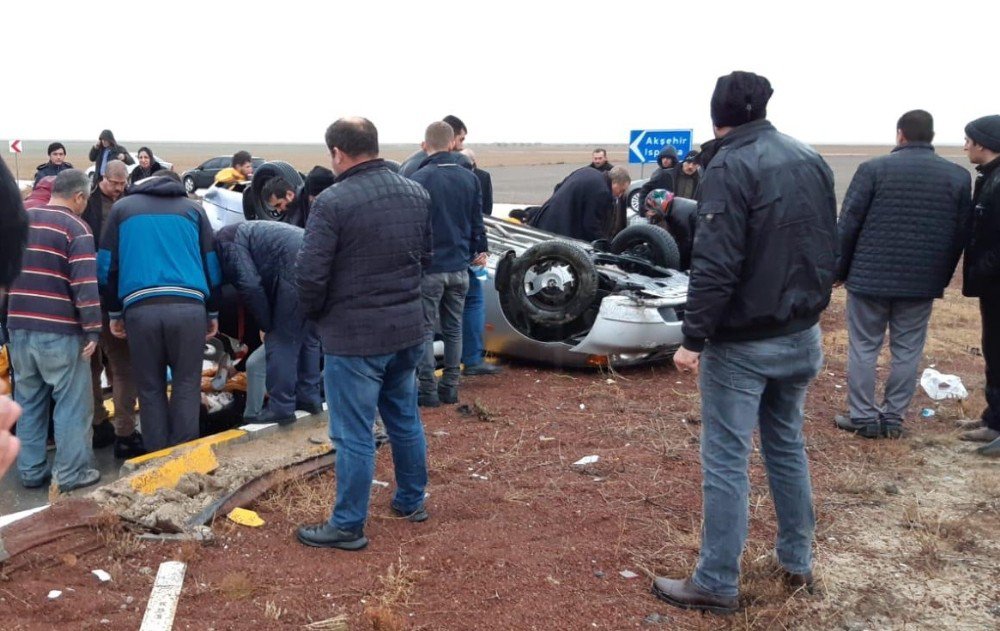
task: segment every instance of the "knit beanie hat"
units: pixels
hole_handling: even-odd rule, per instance
[[[305,179],[305,185],[308,196],[317,196],[323,191],[335,182],[335,175],[331,169],[316,165],[308,174]]]
[[[719,78],[711,99],[711,117],[715,127],[728,127],[737,126],[766,117],[766,106],[774,90],[766,78],[750,72],[735,71]]]
[[[974,120],[966,125],[965,130],[965,135],[974,142],[994,152],[1000,152],[1000,115],[989,115]]]

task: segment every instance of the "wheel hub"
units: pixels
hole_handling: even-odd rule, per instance
[[[527,271],[524,278],[525,294],[537,301],[550,306],[558,306],[566,302],[572,294],[576,281],[569,266],[556,263],[547,263],[537,265]]]

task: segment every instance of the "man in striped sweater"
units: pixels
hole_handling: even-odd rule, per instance
[[[29,234],[21,274],[10,287],[8,314],[11,360],[15,382],[15,398],[24,410],[16,430],[22,446],[16,463],[22,484],[29,488],[45,486],[52,476],[46,457],[49,397],[55,400],[53,415],[57,448],[53,467],[58,487],[63,492],[97,483],[101,474],[92,467],[91,428],[92,397],[89,360],[95,349],[101,328],[100,305],[97,286],[94,241],[89,226],[79,218],[88,203],[89,180],[82,171],[72,169],[61,172],[55,180],[49,204],[29,209]]]

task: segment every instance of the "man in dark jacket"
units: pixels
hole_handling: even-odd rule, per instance
[[[454,139],[449,151],[453,152],[453,156],[457,163],[470,169],[474,168],[472,162],[463,152],[465,139],[467,135],[467,129],[465,123],[455,115],[447,115],[441,120],[450,126],[454,133]],[[420,169],[427,157],[427,152],[422,148],[404,160],[397,172],[406,177],[411,177],[416,171]]]
[[[613,237],[615,218],[615,200],[625,193],[632,179],[624,167],[614,167],[606,173],[590,167],[584,167],[572,172],[557,188],[553,194],[528,221],[530,225],[552,233],[586,241]]]
[[[608,172],[614,167],[607,159],[607,154],[605,148],[595,148],[592,154],[592,163],[588,166],[601,172]]]
[[[296,421],[295,410],[300,409],[313,414],[322,413],[321,376],[320,371],[321,349],[314,321],[306,321],[300,308],[295,281],[295,262],[303,243],[304,229],[274,221],[254,221],[223,227],[216,236],[216,250],[222,266],[224,280],[235,286],[243,303],[255,318],[265,335],[268,402],[267,407],[254,422],[286,425]]]
[[[117,160],[123,161],[126,165],[133,165],[135,161],[126,148],[118,144],[111,130],[105,129],[100,133],[98,142],[90,149],[89,156],[89,160],[94,163],[95,170],[94,175],[95,181],[98,181],[105,176],[106,168],[110,161]]]
[[[110,329],[109,308],[102,296],[102,327],[98,351],[91,358],[94,408],[93,419],[93,446],[99,449],[114,441],[116,457],[122,459],[144,454],[141,437],[136,430],[135,407],[138,399],[128,342],[113,336]],[[113,205],[122,195],[126,187],[128,174],[125,163],[119,160],[112,160],[107,164],[105,175],[92,191],[82,218],[92,229],[97,250],[101,249],[103,232]],[[112,388],[114,411],[113,423],[109,422],[109,415],[105,407],[101,375],[107,363],[108,375]]]
[[[261,190],[261,199],[265,200],[267,204],[275,209],[280,215],[281,221],[290,225],[299,227],[304,229],[308,218],[310,200],[305,184],[296,189],[283,178],[275,176],[267,180]]]
[[[23,253],[28,233],[28,220],[17,184],[5,163],[0,159],[0,291],[12,282],[20,272]]]
[[[48,176],[55,176],[62,171],[74,168],[72,164],[65,161],[66,153],[65,146],[59,142],[53,142],[48,146],[47,151],[49,157],[49,161],[38,166],[34,178],[35,186],[41,178]]]
[[[861,163],[850,185],[838,220],[839,250],[836,281],[847,285],[849,416],[837,416],[836,426],[868,438],[898,437],[914,391],[934,299],[942,297],[964,248],[971,219],[971,193],[968,171],[936,155],[931,144],[934,134],[932,116],[921,109],[904,113],[897,122],[897,146],[890,154]],[[890,339],[892,362],[881,405],[875,403],[876,365],[887,327],[892,332]]]
[[[692,248],[696,231],[697,222],[696,201],[689,199],[681,198],[664,189],[656,189],[646,196],[644,205],[645,215],[651,224],[661,226],[670,233],[678,247],[680,258],[679,270],[684,271],[690,270]]]
[[[664,189],[668,191],[674,192],[674,174],[677,163],[677,151],[673,146],[667,145],[659,153],[657,157],[657,167],[647,181],[640,189],[639,208],[643,208],[645,203],[646,196],[654,189]]]
[[[691,199],[696,199],[701,173],[698,162],[699,160],[699,151],[692,150],[686,155],[684,159],[676,168],[674,174],[674,189],[671,190],[679,197]]]
[[[978,172],[975,182],[973,201],[973,226],[969,243],[964,255],[963,278],[963,295],[979,298],[982,326],[982,348],[985,365],[987,408],[983,411],[980,422],[965,426],[967,430],[962,439],[989,443],[978,450],[981,454],[996,457],[1000,456],[1000,115],[990,115],[972,121],[965,128],[965,151]]]
[[[421,284],[425,322],[425,354],[419,370],[419,401],[422,406],[434,407],[442,403],[457,403],[458,387],[462,349],[462,317],[465,299],[469,286],[469,266],[485,266],[487,245],[481,210],[482,196],[479,181],[469,169],[459,165],[450,149],[454,144],[454,131],[446,122],[434,122],[428,126],[422,148],[429,155],[410,178],[424,187],[430,195],[434,246],[431,265],[426,269]],[[435,331],[439,329],[444,341],[444,370],[441,382],[437,383],[433,345]]]
[[[486,362],[483,337],[485,329],[485,303],[482,278],[486,273],[485,267],[469,267],[469,289],[466,295],[463,314],[462,355],[461,361],[463,365],[462,374],[468,376],[491,375],[503,372],[500,367]],[[478,167],[474,152],[466,147],[461,153],[471,161],[474,175],[479,179],[482,195],[482,215],[492,215],[493,199],[492,180],[490,174]]]
[[[416,367],[423,353],[424,320],[420,289],[422,272],[430,263],[432,243],[428,193],[419,185],[393,172],[378,156],[378,135],[373,123],[363,118],[340,119],[327,129],[326,140],[337,181],[316,199],[296,266],[300,303],[307,318],[317,321],[325,355],[324,381],[329,411],[330,435],[336,447],[336,500],[332,516],[324,523],[298,528],[297,537],[304,545],[359,550],[368,544],[364,535],[375,465],[375,440],[372,424],[377,409],[382,415],[391,444],[397,488],[390,507],[398,515],[414,522],[428,519],[423,500],[427,481],[426,442],[417,406]]]
[[[658,597],[675,606],[727,613],[738,609],[739,563],[748,527],[748,466],[755,426],[760,425],[760,445],[778,518],[777,557],[791,585],[810,587],[814,520],[810,481],[802,432],[805,390],[823,365],[818,317],[830,300],[836,252],[836,206],[832,170],[812,148],[778,132],[766,118],[766,106],[773,91],[767,79],[752,73],[736,72],[718,79],[711,101],[712,122],[721,146],[704,177],[683,330],[684,341],[674,360],[680,370],[699,374],[702,411],[703,524],[701,553],[693,576],[685,580],[655,579],[653,590]]]
[[[189,199],[177,173],[163,169],[150,178],[132,187],[129,195],[115,203],[104,230],[98,255],[98,278],[109,314],[111,333],[119,339],[127,339],[139,395],[143,446],[151,452],[198,438],[202,364],[204,342],[218,331],[218,290],[222,280],[210,222],[200,204]],[[170,367],[172,378],[169,405],[166,390],[166,367]]]

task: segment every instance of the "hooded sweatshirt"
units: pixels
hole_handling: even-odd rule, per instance
[[[199,203],[189,199],[182,184],[167,177],[155,177],[139,183],[129,190],[129,194],[113,205],[98,253],[98,279],[111,319],[117,319],[132,305],[151,298],[160,298],[174,301],[195,300],[205,303],[211,318],[217,317],[218,288],[221,284],[221,272],[213,241],[213,232],[207,216]]]

